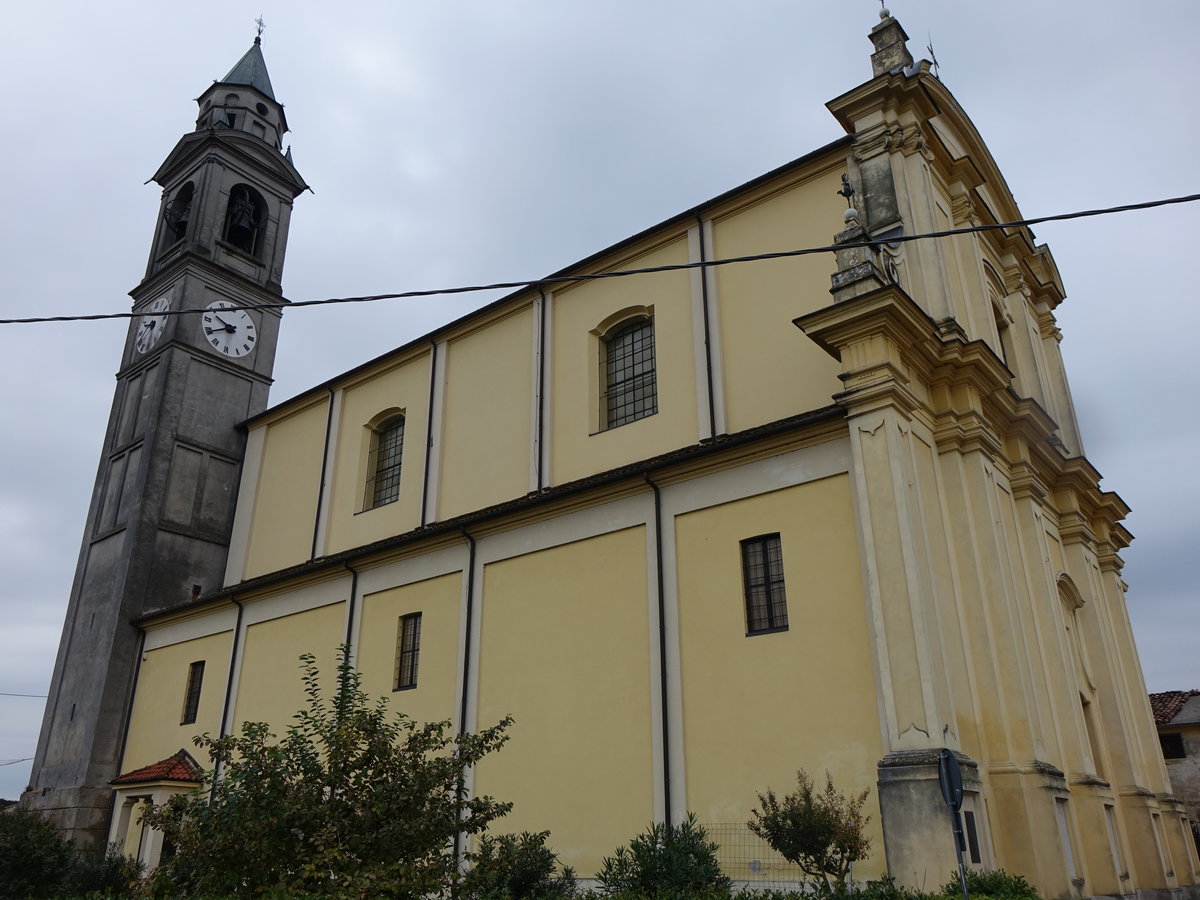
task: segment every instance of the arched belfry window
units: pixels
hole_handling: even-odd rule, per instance
[[[386,418],[372,429],[367,462],[367,477],[365,491],[364,509],[371,509],[396,501],[399,496],[403,445],[404,441],[405,419],[402,413]]]
[[[179,189],[175,195],[165,206],[163,215],[167,230],[167,246],[173,245],[185,237],[190,216],[194,193],[194,186],[192,182],[187,182]]]
[[[657,396],[654,324],[653,316],[648,315],[622,321],[601,338],[601,422],[604,428],[613,428],[657,413]]]
[[[260,256],[263,235],[267,218],[265,201],[257,191],[245,184],[237,184],[230,192],[222,236],[223,240],[245,253],[255,256]]]

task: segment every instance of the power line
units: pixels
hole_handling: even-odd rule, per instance
[[[0,766],[5,766],[17,764],[23,762],[32,760],[34,758],[30,757],[28,758],[24,758],[9,760],[0,760]]]
[[[281,309],[338,304],[363,303],[394,299],[408,299],[468,293],[549,286],[605,279],[811,255],[850,248],[877,246],[881,243],[895,244],[984,232],[1027,227],[1044,223],[1099,216],[1198,201],[1200,193],[1105,208],[1064,213],[1000,223],[986,224],[911,235],[890,235],[885,238],[717,259],[607,272],[573,274],[487,284],[312,300],[225,306],[226,310]],[[53,316],[0,319],[0,325],[37,324],[139,318],[144,312],[119,312],[64,316]],[[199,314],[207,311],[202,308],[159,311],[153,315],[174,316]]]
[[[47,695],[38,695],[19,693],[0,692],[0,696],[20,697],[35,698],[45,699]]]

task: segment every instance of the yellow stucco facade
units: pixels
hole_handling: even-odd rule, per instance
[[[1049,251],[1021,227],[906,243],[901,236],[1021,218],[1002,176],[966,114],[926,66],[913,65],[893,18],[873,30],[875,78],[829,103],[848,136],[563,271],[578,276],[649,267],[679,267],[635,277],[567,280],[522,290],[253,419],[224,588],[182,612],[143,621],[147,639],[122,766],[131,771],[187,745],[176,720],[189,664],[209,659],[198,723],[214,733],[256,719],[281,729],[302,702],[295,657],[312,651],[330,673],[336,646],[348,641],[366,688],[406,714],[472,731],[513,715],[510,743],[473,772],[471,789],[515,802],[499,830],[551,830],[550,845],[584,877],[650,821],[679,821],[690,812],[715,829],[742,828],[762,789],[790,790],[797,768],[867,796],[873,850],[854,877],[892,876],[916,887],[943,883],[956,859],[936,776],[941,750],[952,750],[964,771],[967,865],[1021,872],[1053,899],[1193,889],[1197,864],[1182,806],[1171,794],[1151,721],[1120,580],[1125,508],[1082,455],[1052,312],[1066,296]],[[836,231],[838,252],[702,268],[701,262],[828,244]],[[403,449],[389,442],[403,416]]]

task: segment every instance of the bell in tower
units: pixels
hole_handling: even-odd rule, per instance
[[[179,608],[222,586],[245,443],[240,423],[266,408],[282,307],[282,269],[293,200],[308,187],[281,146],[287,122],[269,79],[258,38],[227,75],[201,93],[196,128],[183,136],[152,178],[164,189],[145,277],[131,292],[134,314],[123,352],[110,416],[25,804],[44,812],[63,833],[89,844],[107,834],[113,794],[109,782],[119,774],[121,748],[143,637],[132,623],[148,612]]]

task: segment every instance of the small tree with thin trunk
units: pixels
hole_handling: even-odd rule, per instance
[[[370,703],[343,646],[333,696],[323,696],[314,657],[301,657],[307,704],[278,742],[263,723],[246,723],[238,735],[215,738],[205,734],[195,740],[213,762],[200,789],[149,809],[143,821],[161,830],[177,850],[156,875],[159,890],[170,896],[258,896],[270,894],[350,898],[416,897],[444,893],[458,876],[454,836],[479,833],[512,807],[487,796],[468,797],[464,777],[468,769],[505,742],[509,718],[477,734],[453,734],[448,722],[420,724],[387,708],[386,697]]]
[[[779,799],[771,789],[757,795],[762,810],[755,809],[747,825],[752,832],[763,839],[787,860],[800,867],[805,874],[822,879],[826,888],[844,885],[852,863],[866,858],[871,842],[864,832],[869,818],[862,812],[869,791],[850,797],[836,789],[827,771],[825,790],[817,792],[810,776],[802,769],[797,771],[797,789]]]

